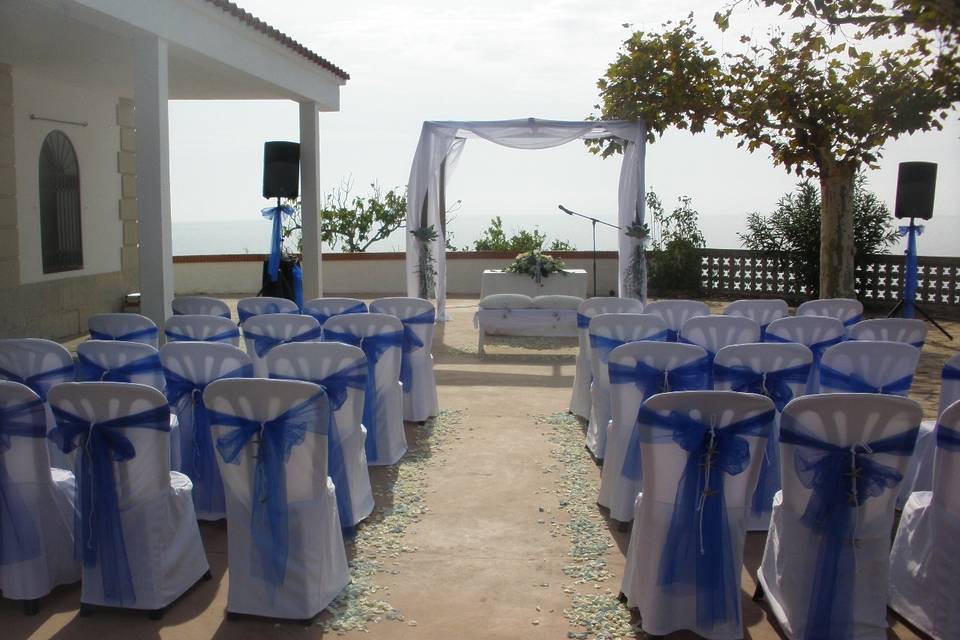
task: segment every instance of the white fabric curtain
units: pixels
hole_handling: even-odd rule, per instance
[[[425,297],[436,296],[438,319],[447,320],[445,309],[446,286],[445,242],[441,228],[441,175],[448,181],[467,138],[481,138],[504,146],[521,149],[546,149],[580,139],[617,138],[624,144],[619,187],[618,224],[624,229],[636,221],[645,222],[644,175],[645,141],[646,130],[643,122],[615,121],[558,121],[529,119],[469,122],[433,121],[424,122],[411,170],[408,186],[407,237],[407,290],[410,297]],[[626,273],[639,241],[621,232],[618,240],[620,296],[646,298],[645,268],[641,283],[631,283]],[[431,241],[419,241],[412,233],[432,225],[438,236]],[[422,291],[430,280],[422,278],[422,270],[431,268],[435,273],[433,291]],[[433,261],[432,266],[421,264],[424,246],[428,248]]]

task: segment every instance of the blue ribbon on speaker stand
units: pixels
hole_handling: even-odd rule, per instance
[[[0,367],[0,379],[2,379],[22,384],[28,387],[42,399],[40,400],[46,401],[49,390],[53,386],[62,382],[70,381],[74,380],[75,375],[75,371],[73,363],[62,367],[23,377],[13,372]]]
[[[898,227],[898,233],[901,237],[907,236],[908,240],[906,254],[906,268],[903,299],[903,317],[908,318],[916,317],[914,311],[916,294],[918,283],[918,261],[916,235],[923,235],[924,225],[914,225],[912,219],[910,225]]]
[[[943,366],[942,373],[942,380],[960,380],[960,367],[958,367],[947,364]]]
[[[377,364],[381,356],[391,348],[403,348],[404,331],[392,332],[363,337],[351,333],[328,330],[324,332],[324,342],[341,342],[361,348],[367,358],[367,370],[363,416],[363,424],[367,430],[367,437],[365,443],[365,449],[368,462],[375,462],[379,461],[377,440],[378,428],[379,399],[377,391],[375,373]]]
[[[724,474],[736,476],[748,469],[751,460],[750,445],[747,436],[767,438],[776,412],[772,410],[718,428],[712,419],[708,425],[676,410],[664,416],[643,406],[638,411],[637,423],[628,448],[624,467],[640,457],[640,441],[653,443],[671,441],[688,452],[687,460],[677,489],[674,507],[658,570],[658,584],[667,588],[676,584],[696,588],[696,612],[698,625],[707,629],[729,622],[740,624],[740,567],[734,565],[732,541],[727,518],[724,488]]]
[[[339,311],[333,312],[328,314],[316,309],[304,309],[303,313],[314,317],[322,326],[331,316],[360,313],[367,313],[368,309],[365,303],[360,302]]]
[[[424,347],[424,343],[417,334],[414,328],[415,325],[431,325],[435,323],[435,309],[430,309],[422,313],[405,319],[399,318],[403,326],[403,338],[401,362],[400,380],[403,384],[403,393],[410,393],[412,389],[412,379],[413,373],[410,361],[410,353]]]
[[[300,312],[302,312],[303,304],[303,273],[301,264],[298,262],[293,265],[292,271],[294,291],[294,300]]]
[[[57,425],[48,435],[65,454],[79,448],[81,454],[79,467],[79,490],[80,496],[79,521],[75,530],[75,540],[85,566],[91,568],[99,564],[104,598],[108,603],[118,606],[130,606],[137,601],[132,579],[119,509],[119,499],[113,466],[114,462],[126,462],[136,457],[137,453],[133,444],[122,432],[130,428],[142,428],[165,432],[170,430],[169,407],[165,405],[142,412],[94,423],[54,405],[53,410]]]
[[[269,585],[276,587],[284,584],[289,548],[289,519],[285,465],[293,448],[303,443],[307,431],[326,436],[328,431],[327,412],[321,410],[323,394],[318,393],[271,420],[261,422],[244,417],[208,410],[211,425],[230,428],[230,432],[217,438],[215,446],[223,460],[229,464],[238,464],[240,454],[252,439],[257,447],[252,498],[250,527],[255,561],[251,564],[254,576],[262,579]]]
[[[345,403],[350,388],[361,390],[366,388],[367,375],[365,362],[360,362],[321,379],[316,379],[298,376],[269,375],[273,379],[301,380],[318,384],[326,391],[329,402],[328,466],[328,472],[335,485],[338,510],[342,529],[350,535],[354,532],[354,518],[346,459],[336,421],[336,413]]]
[[[152,353],[120,366],[112,367],[102,365],[82,354],[77,355],[77,381],[133,382],[133,376],[147,374],[160,374],[162,367],[158,353]]]
[[[944,449],[956,452],[960,452],[960,431],[949,428],[942,424],[938,424],[936,428],[937,429],[936,438],[938,447]]]
[[[858,375],[843,373],[826,365],[821,365],[820,372],[820,387],[828,387],[845,392],[856,393],[884,394],[897,395],[908,392],[912,384],[913,375],[911,374],[879,386],[874,386]]]
[[[0,464],[0,567],[40,557],[41,552],[39,531],[26,501],[9,475],[4,464]],[[11,437],[46,438],[46,413],[44,401],[38,398],[24,403],[0,407],[0,454],[9,451],[12,446]]]
[[[168,342],[191,341],[214,342],[229,342],[240,337],[240,330],[236,327],[225,331],[202,338],[195,337],[166,329],[164,333]]]
[[[272,207],[261,209],[262,216],[267,219],[272,221],[271,252],[268,261],[268,273],[272,281],[276,282],[278,279],[279,268],[283,238],[282,221],[284,216],[288,217],[294,214],[294,209],[287,205],[281,205]]]
[[[170,405],[175,408],[178,415],[192,414],[192,439],[182,438],[180,443],[182,472],[193,481],[193,500],[197,510],[206,513],[223,513],[225,509],[225,498],[222,478],[218,470],[210,428],[209,413],[203,398],[203,393],[209,383],[221,379],[254,377],[252,364],[245,364],[238,368],[204,381],[194,381],[164,367],[163,372],[166,382],[166,396]]]
[[[318,341],[322,336],[322,327],[317,326],[303,333],[286,338],[278,338],[256,333],[246,328],[244,332],[245,337],[253,340],[254,344],[254,350],[257,356],[261,358],[265,357],[272,349],[282,344],[302,342]]]
[[[599,350],[599,357],[602,363],[608,363],[610,353],[616,348],[628,343],[642,341],[656,341],[663,342],[667,340],[667,329],[645,337],[637,339],[632,338],[624,340],[620,340],[616,338],[601,336],[594,334],[589,334],[590,347]]]
[[[118,335],[110,334],[91,329],[89,332],[91,339],[96,340],[123,341],[135,341],[144,338],[157,338],[159,334],[157,327],[148,327],[146,328]]]
[[[918,428],[872,442],[846,446],[832,444],[807,433],[791,415],[784,415],[781,420],[780,443],[796,445],[795,464],[800,481],[812,492],[800,522],[821,538],[817,551],[807,616],[806,639],[847,639],[853,636],[849,623],[856,577],[854,550],[857,544],[855,511],[867,500],[897,486],[902,481],[902,474],[893,468],[874,461],[871,456],[875,454],[910,456],[914,450]]]

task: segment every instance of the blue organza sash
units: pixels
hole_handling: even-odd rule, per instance
[[[264,305],[262,308],[257,311],[251,311],[244,309],[238,308],[239,323],[242,324],[247,320],[258,315],[263,315],[276,314],[281,312],[278,304],[274,302],[271,302]]]
[[[817,550],[809,609],[807,613],[807,639],[852,638],[852,630],[849,626],[849,613],[852,609],[856,575],[855,557],[857,509],[866,501],[896,487],[902,481],[902,473],[871,458],[875,454],[910,456],[917,440],[918,428],[872,442],[846,446],[835,445],[808,434],[792,416],[784,415],[781,422],[780,443],[795,445],[795,466],[801,483],[813,492],[799,521],[822,539]]]
[[[55,406],[53,410],[58,425],[48,435],[65,454],[79,448],[81,454],[79,466],[79,488],[80,498],[79,521],[74,533],[85,567],[96,567],[99,563],[104,598],[109,603],[119,606],[129,606],[135,603],[136,596],[130,570],[119,510],[119,499],[113,466],[114,462],[126,462],[136,457],[137,453],[132,443],[123,432],[127,429],[136,428],[170,432],[169,407],[163,406],[138,413],[95,423]]]
[[[864,319],[862,314],[858,314],[842,322],[845,327],[849,327],[854,325],[860,322]]]
[[[77,363],[77,381],[132,382],[134,376],[148,374],[160,374],[162,367],[158,353],[152,353],[148,355],[117,367],[106,367],[101,365],[83,354],[78,354]]]
[[[821,364],[820,371],[820,387],[826,387],[852,393],[897,394],[909,392],[912,382],[912,374],[903,377],[880,386],[874,386],[861,377],[855,374],[846,374],[826,365]]]
[[[671,369],[662,370],[641,362],[631,366],[613,362],[609,363],[608,370],[611,384],[634,384],[641,392],[644,400],[658,393],[670,391],[697,390],[707,389],[707,373],[709,369],[709,363],[706,356]]]
[[[254,350],[257,356],[263,358],[274,348],[282,344],[302,342],[318,341],[322,336],[322,327],[317,326],[307,331],[288,338],[279,338],[257,333],[246,328],[244,332],[245,337],[253,340],[254,344]]]
[[[942,424],[938,424],[936,437],[937,439],[937,446],[941,448],[956,452],[960,452],[960,431],[946,427]]]
[[[215,312],[209,312],[202,314],[193,313],[189,314],[185,314],[181,311],[176,310],[178,309],[173,309],[172,312],[174,316],[183,315],[212,315],[225,318],[230,319],[230,315],[228,310],[226,313],[222,312],[217,313]],[[191,340],[193,338],[188,338]]]
[[[230,342],[240,337],[240,333],[239,328],[233,328],[228,330],[202,338],[194,337],[167,329],[164,333],[166,338],[169,342],[186,341],[219,342]]]
[[[944,365],[942,372],[942,380],[960,380],[960,367],[957,367],[949,365]]]
[[[402,348],[404,336],[404,331],[399,331],[364,337],[358,336],[351,333],[328,330],[324,332],[324,341],[341,342],[360,347],[367,358],[367,371],[364,402],[363,423],[367,430],[367,435],[365,446],[368,461],[378,461],[377,435],[378,429],[379,397],[377,391],[375,373],[377,364],[384,353],[391,348]]]
[[[289,520],[286,475],[286,464],[293,448],[303,443],[307,432],[327,435],[327,413],[321,410],[321,394],[319,393],[271,420],[262,422],[209,409],[211,425],[229,428],[228,432],[216,439],[216,449],[227,464],[238,464],[240,455],[248,443],[253,441],[257,448],[251,502],[251,519],[250,526],[255,561],[252,565],[255,575],[274,587],[284,584],[289,548]]]
[[[607,363],[612,350],[627,343],[641,341],[656,341],[663,342],[667,340],[667,329],[645,337],[636,339],[630,338],[625,340],[593,334],[589,334],[590,346],[599,351],[599,357],[602,362]]]
[[[206,513],[221,513],[225,511],[225,500],[223,483],[217,465],[210,427],[209,414],[203,398],[203,393],[207,385],[214,380],[230,378],[253,378],[253,365],[246,364],[236,369],[202,382],[194,381],[164,367],[163,371],[166,382],[166,396],[170,405],[175,408],[178,415],[183,416],[189,412],[192,416],[192,436],[190,440],[182,438],[180,443],[182,472],[193,481],[193,500],[197,510]]]
[[[123,341],[134,341],[139,339],[148,338],[156,339],[159,334],[157,327],[148,327],[143,329],[137,330],[123,334],[116,335],[105,333],[91,329],[89,332],[91,339],[98,340]]]
[[[50,388],[56,384],[67,381],[72,381],[75,376],[73,363],[62,367],[24,377],[0,367],[0,378],[25,385],[37,394],[45,402]]]
[[[0,567],[40,557],[41,552],[39,531],[27,503],[10,477],[4,464],[0,463]],[[24,403],[0,407],[0,455],[9,451],[12,445],[11,437],[45,438],[46,434],[46,412],[43,400],[36,399]]]
[[[403,338],[401,362],[400,380],[403,384],[403,393],[410,393],[412,389],[412,368],[409,354],[424,347],[424,343],[419,337],[414,329],[414,325],[431,325],[435,323],[435,309],[430,309],[422,313],[405,319],[400,318],[403,328]]]
[[[294,210],[290,206],[284,205],[261,209],[261,212],[264,218],[272,221],[271,245],[271,251],[268,260],[268,274],[273,282],[277,282],[283,240],[282,221],[284,217],[288,217],[294,214]]]
[[[748,436],[767,438],[776,412],[771,410],[722,427],[704,423],[676,410],[665,416],[642,406],[638,412],[637,423],[641,427],[635,430],[626,454],[623,474],[629,476],[631,459],[640,459],[640,443],[671,441],[689,453],[677,490],[674,508],[658,571],[658,583],[662,586],[682,585],[696,587],[697,622],[700,627],[711,628],[724,623],[740,623],[740,567],[733,562],[733,543],[727,518],[724,488],[724,474],[735,476],[745,471],[750,466],[751,454]]]
[[[776,406],[777,410],[782,412],[786,405],[794,396],[791,384],[806,384],[809,377],[811,365],[807,364],[767,372],[757,371],[745,366],[734,366],[714,365],[714,380],[728,384],[733,391],[755,393],[763,395],[771,399]]]
[[[588,329],[591,317],[580,313],[577,313],[576,317],[577,321],[577,329]]]
[[[829,347],[843,342],[843,336],[837,336],[837,337],[807,345],[813,355],[814,369],[818,366],[824,352]],[[773,334],[768,333],[766,337],[766,342],[781,343],[798,343],[798,341]]]
[[[708,359],[707,384],[707,389],[713,389],[713,379],[714,363],[717,353],[709,349],[704,345],[696,343],[684,337],[680,336],[677,341],[684,344],[689,344],[703,348],[706,353],[707,361]]]
[[[314,317],[322,325],[331,317],[338,315],[365,313],[367,312],[367,307],[362,301],[340,311],[327,314],[317,309],[304,309],[303,313]]]

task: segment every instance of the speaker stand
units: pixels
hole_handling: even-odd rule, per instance
[[[916,237],[918,230],[915,224],[915,219],[911,216],[908,230],[908,246],[906,262],[909,273],[904,273],[904,296],[915,297],[915,282],[910,286],[911,279],[916,279]],[[926,313],[913,299],[911,308],[919,313],[945,335],[948,339],[953,340],[952,335],[948,332],[935,320]],[[886,317],[898,316],[905,309],[907,298],[902,296],[894,308]],[[912,313],[908,313],[907,317],[912,317]],[[901,226],[901,233],[905,230]]]
[[[932,324],[949,339],[952,340],[953,338],[951,334],[945,330],[943,326],[926,313],[920,305],[915,303],[914,306],[915,310],[919,312],[928,322]],[[904,305],[904,301],[902,298],[893,309],[888,313],[887,318],[898,316]]]

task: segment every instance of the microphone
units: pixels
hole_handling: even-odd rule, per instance
[[[574,212],[571,211],[562,205],[558,205],[558,208],[565,213],[569,215],[574,215]]]

